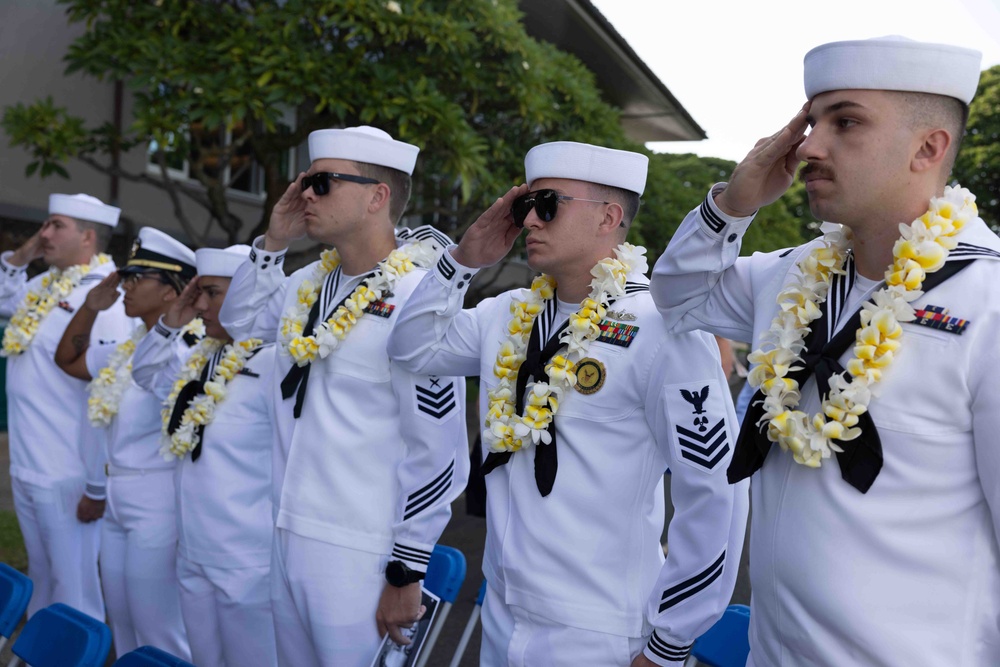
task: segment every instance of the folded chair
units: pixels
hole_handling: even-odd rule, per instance
[[[113,667],[196,667],[190,663],[153,646],[142,646],[118,658]]]
[[[424,667],[433,648],[466,576],[466,559],[460,550],[450,547],[438,545],[433,550],[423,585],[426,589],[440,598],[440,606],[417,663],[417,667]]]
[[[4,563],[0,563],[0,650],[5,646],[15,631],[28,606],[33,590],[33,582],[24,574]]]
[[[111,631],[105,624],[62,603],[56,603],[37,612],[29,620],[12,646],[13,658],[7,667],[15,667],[24,664],[34,667],[103,667],[111,648]]]

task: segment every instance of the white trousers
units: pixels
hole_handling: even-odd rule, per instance
[[[34,591],[28,607],[28,615],[57,602],[65,603],[100,620],[104,620],[104,602],[102,598],[97,562],[100,539],[101,521],[82,523],[76,518],[76,509],[84,490],[84,479],[75,480],[48,487],[41,487],[13,477],[12,486],[15,509],[28,556],[28,574],[34,584]]]
[[[357,551],[308,538],[277,528],[273,544],[271,573],[271,597],[279,662],[280,667],[369,667],[380,643],[375,617],[380,596],[385,585],[384,570],[389,556]]]
[[[180,607],[180,594],[176,567],[177,533],[173,469],[153,473],[108,477],[107,502],[100,554],[102,582],[117,656],[143,645],[153,645],[185,660],[191,659]]]
[[[230,569],[201,565],[179,556],[177,564],[181,595],[181,607],[191,649],[192,662],[201,667],[275,667],[277,662],[273,620],[271,610],[269,574],[270,566]]]
[[[632,638],[565,626],[532,613],[520,607],[506,604],[502,596],[488,584],[482,611],[483,636],[481,646],[480,667],[550,667],[554,665],[589,665],[605,667],[629,667],[632,661],[643,649],[647,640],[642,637]]]

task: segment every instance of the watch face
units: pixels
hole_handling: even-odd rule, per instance
[[[389,584],[396,587],[401,587],[407,584],[409,569],[403,562],[399,560],[388,562],[385,573],[386,579]]]

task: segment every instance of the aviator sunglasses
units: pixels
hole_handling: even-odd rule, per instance
[[[605,204],[611,203],[606,201],[579,198],[560,194],[553,189],[545,189],[527,193],[514,200],[511,207],[511,212],[516,228],[523,228],[525,220],[533,207],[540,221],[549,222],[556,216],[559,203],[563,201],[580,201]]]
[[[322,196],[327,195],[330,191],[330,181],[337,180],[361,184],[377,184],[381,182],[376,179],[357,175],[336,173],[332,172],[320,172],[302,177],[301,186],[303,192],[311,187],[317,196]]]

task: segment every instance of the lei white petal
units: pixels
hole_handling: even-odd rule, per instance
[[[849,231],[826,233],[822,244],[799,262],[800,275],[778,295],[779,311],[768,330],[762,333],[760,346],[747,357],[754,366],[747,380],[764,393],[763,416],[757,426],[766,424],[768,439],[791,451],[796,463],[816,468],[834,452],[842,451],[835,441],[847,441],[860,437],[859,417],[867,411],[872,395],[872,387],[879,382],[902,346],[902,323],[916,319],[911,302],[922,296],[921,287],[926,276],[941,268],[957,243],[956,236],[978,214],[974,195],[962,187],[946,187],[942,197],[932,199],[927,212],[909,225],[900,225],[900,236],[893,248],[894,261],[885,274],[886,285],[861,307],[861,324],[856,333],[853,357],[848,361],[846,371],[831,378],[829,395],[823,399],[820,412],[812,416],[796,409],[801,398],[798,383],[786,375],[798,369],[810,323],[819,317],[834,273],[843,273],[851,239]]]
[[[535,318],[544,310],[546,302],[554,297],[556,285],[554,278],[543,274],[534,279],[529,290],[512,299],[510,306],[512,317],[507,326],[506,336],[497,353],[493,372],[499,384],[488,393],[483,442],[494,452],[515,452],[527,446],[552,443],[548,428],[557,413],[562,396],[576,383],[575,365],[586,354],[590,343],[601,335],[599,326],[606,314],[608,300],[625,295],[626,276],[633,271],[646,272],[645,248],[626,243],[615,249],[616,258],[602,259],[592,270],[591,292],[581,303],[580,308],[570,316],[567,327],[559,339],[563,346],[544,368],[549,382],[535,381],[526,387],[524,415],[515,415],[516,403],[514,394],[519,369],[524,360]]]
[[[118,345],[108,361],[108,365],[99,372],[88,385],[88,418],[95,427],[107,427],[118,413],[122,397],[131,380],[132,357],[138,343],[147,332],[145,325],[140,324],[133,332],[128,340]],[[204,324],[200,318],[195,318],[182,328],[182,334],[192,333],[200,338],[204,337]]]
[[[29,348],[35,337],[42,322],[59,302],[67,298],[80,283],[83,277],[89,274],[93,268],[111,262],[111,256],[102,253],[95,256],[86,264],[75,265],[64,270],[53,268],[42,278],[40,289],[29,291],[13,315],[4,333],[0,356],[7,357],[20,355]]]
[[[201,344],[191,356],[199,358],[189,360],[174,386],[174,391],[165,403],[163,426],[164,437],[161,441],[160,454],[167,460],[181,458],[199,444],[198,427],[209,425],[213,420],[218,406],[227,396],[226,385],[241,371],[252,354],[263,342],[259,339],[250,339],[236,343],[231,343],[226,346],[210,380],[205,383],[205,393],[195,397],[182,415],[179,426],[172,435],[166,431],[179,391],[190,381],[199,376],[208,360],[222,345],[217,339],[204,339],[210,342],[201,350]]]
[[[298,366],[304,366],[316,360],[326,358],[348,335],[371,303],[381,301],[385,295],[391,294],[399,280],[417,266],[428,268],[435,260],[438,252],[432,239],[409,243],[393,251],[378,266],[374,274],[359,285],[339,308],[324,322],[316,324],[313,335],[302,336],[312,306],[319,297],[326,276],[337,268],[341,261],[337,250],[326,250],[321,253],[321,261],[314,267],[312,275],[298,286],[296,303],[284,313],[279,328],[281,353],[290,355]]]

